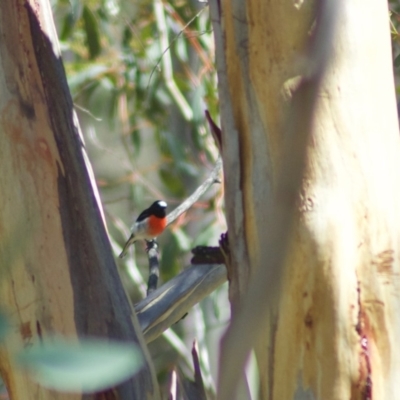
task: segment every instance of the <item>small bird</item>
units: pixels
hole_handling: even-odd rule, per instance
[[[129,246],[137,240],[152,239],[161,234],[164,230],[167,224],[166,212],[167,204],[165,201],[157,200],[148,208],[143,211],[138,217],[131,229],[132,234],[124,246],[119,258],[123,258],[126,254]]]

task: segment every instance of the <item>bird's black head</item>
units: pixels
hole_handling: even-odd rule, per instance
[[[166,216],[166,212],[167,204],[165,201],[161,200],[157,200],[150,206],[148,210],[149,210],[150,214],[152,214],[159,218],[163,218]]]
[[[166,217],[166,212],[167,204],[166,202],[161,200],[157,200],[148,208],[141,213],[138,217],[136,221],[137,222],[143,221],[145,219],[153,215],[159,218],[162,218]]]

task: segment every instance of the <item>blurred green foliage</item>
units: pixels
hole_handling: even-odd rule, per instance
[[[177,0],[170,2],[140,0],[135,2],[124,0],[52,0],[52,6],[61,45],[63,59],[74,104],[79,117],[88,153],[94,169],[106,216],[110,238],[114,244],[122,246],[129,235],[129,228],[139,213],[156,199],[166,199],[170,211],[177,206],[201,184],[213,168],[218,154],[204,117],[204,112],[207,108],[218,124],[217,80],[214,59],[213,39],[207,3]],[[191,262],[190,250],[194,244],[216,245],[220,234],[226,230],[222,207],[222,186],[216,184],[183,216],[176,221],[159,239],[161,254],[161,282],[170,279]],[[150,346],[161,380],[168,377],[171,369],[171,345],[161,339]],[[206,336],[190,330],[196,325],[190,312],[186,319],[174,327],[183,343],[190,348],[194,337],[204,336],[200,346],[216,355],[216,344],[206,349]],[[133,250],[134,266],[147,282],[148,263],[143,244],[138,242]],[[222,331],[228,313],[219,309],[220,319],[204,315],[203,331]],[[134,302],[141,297],[139,289],[126,274],[123,279]],[[179,354],[175,352],[174,361],[188,367],[190,354]],[[224,288],[224,301],[214,304],[210,310],[217,308],[229,309]],[[120,261],[121,273],[125,274],[132,257]],[[168,62],[173,68],[168,74]],[[162,9],[161,16],[155,9]]]
[[[392,49],[394,69],[394,74],[396,85],[396,90],[397,96],[399,96],[400,90],[400,36],[400,2],[397,0],[389,0],[390,18],[390,24],[392,40]],[[398,99],[398,110],[399,108],[399,97]]]
[[[133,4],[127,1],[105,0],[101,1],[53,0],[53,8],[62,48],[65,66],[71,91],[79,116],[106,210],[111,235],[122,245],[128,231],[115,228],[114,219],[118,218],[128,227],[140,211],[156,198],[164,198],[171,205],[170,210],[190,194],[202,181],[213,166],[217,153],[205,122],[204,113],[206,108],[217,118],[216,74],[213,62],[212,35],[207,6],[202,3],[177,1],[170,3],[162,3],[165,18],[169,48],[160,48],[161,28],[154,14],[155,1],[140,1]],[[202,215],[197,215],[198,221],[194,223],[191,210],[176,228],[183,232],[188,229],[193,239],[211,224],[215,226],[215,234],[208,237],[214,240],[224,228],[224,221],[209,217],[215,214],[215,205],[221,206],[221,202],[210,201],[216,196],[221,197],[220,188],[214,188],[194,209],[201,208]],[[173,79],[194,117],[188,120],[171,91],[163,73],[163,60],[169,57],[173,67]],[[181,256],[187,253],[188,248],[167,237],[169,248],[163,252],[163,264],[169,264],[176,274],[179,264],[182,268]]]
[[[44,387],[63,392],[91,393],[104,390],[126,381],[140,370],[143,364],[143,357],[140,349],[133,343],[123,343],[116,341],[93,339],[89,338],[81,339],[77,342],[60,337],[54,336],[20,351],[16,356],[19,367],[27,371],[32,379]]]

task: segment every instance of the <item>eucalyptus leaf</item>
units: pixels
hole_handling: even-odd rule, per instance
[[[82,14],[82,10],[83,8],[82,4],[80,0],[70,0],[70,7],[71,5],[70,12],[64,17],[63,24],[60,36],[61,41],[66,41],[73,32],[77,22],[80,18]]]
[[[31,374],[31,378],[44,387],[65,392],[82,392],[87,393],[99,391],[112,387],[128,379],[138,372],[143,364],[142,354],[135,344],[95,339],[82,339],[78,342],[72,342],[59,338],[55,338],[22,351],[17,356],[17,360],[22,368],[26,369]]]
[[[180,59],[180,60],[184,62],[188,62],[189,58],[187,46],[186,41],[181,38],[182,39],[178,39],[175,44],[175,50],[177,55]]]
[[[108,66],[100,64],[89,64],[89,66],[72,75],[68,79],[68,83],[71,91],[73,92],[77,91],[80,87],[87,83],[91,81],[97,81],[109,70]]]
[[[78,19],[82,10],[82,4],[81,0],[69,0],[69,1],[71,8],[71,14],[75,17],[73,18]]]
[[[92,11],[86,6],[84,6],[82,17],[84,22],[84,28],[86,35],[86,40],[91,60],[98,56],[101,50],[100,35],[98,23],[96,18]]]
[[[185,190],[184,184],[181,179],[177,174],[170,170],[163,168],[162,167],[159,171],[159,175],[161,179],[170,192],[174,194],[176,196],[181,196],[184,194]]]

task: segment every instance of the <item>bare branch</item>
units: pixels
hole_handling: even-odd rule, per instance
[[[189,209],[214,183],[219,183],[220,181],[218,177],[222,168],[222,160],[219,155],[215,166],[209,177],[204,181],[202,185],[197,188],[195,192],[182,203],[167,216],[167,223],[168,225],[175,221],[178,217]]]
[[[181,112],[184,117],[187,121],[191,121],[193,118],[193,112],[186,100],[176,84],[173,75],[172,60],[169,52],[164,51],[162,55],[162,71],[166,86]],[[164,11],[164,7],[161,0],[154,0],[153,5],[157,24],[160,36],[160,47],[165,50],[169,48],[167,25]]]
[[[224,265],[214,265],[207,264],[191,266],[153,292],[147,297],[135,305],[135,310],[146,341],[151,342],[164,332],[168,328],[179,320],[197,303],[206,297],[219,286],[225,282],[227,278],[226,269]]]
[[[153,69],[152,69],[147,86],[147,88],[149,87],[152,77],[155,71],[158,67],[162,60],[165,54],[165,53],[169,51],[173,43],[184,33],[186,29],[195,19],[199,17],[201,13],[205,10],[206,7],[203,7],[199,12],[186,23],[178,34],[173,38],[169,44],[162,52],[162,53]]]

